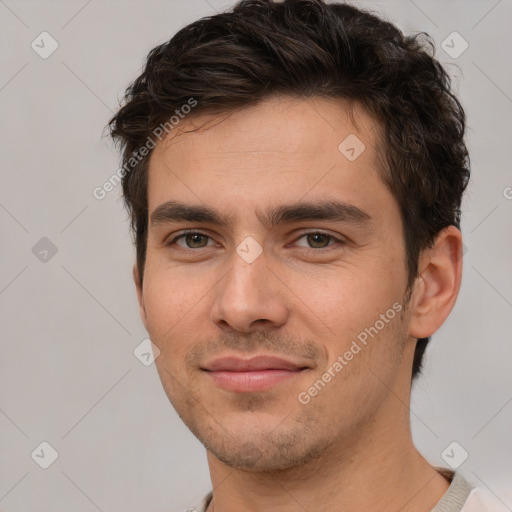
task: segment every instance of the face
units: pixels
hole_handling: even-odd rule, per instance
[[[139,291],[142,318],[154,344],[161,350],[156,365],[167,396],[187,426],[216,458],[234,467],[252,470],[275,470],[296,467],[337,446],[349,445],[354,436],[381,414],[389,392],[403,368],[408,322],[404,300],[407,277],[401,218],[397,202],[379,176],[376,122],[355,104],[352,118],[341,101],[282,97],[268,99],[258,105],[221,117],[203,115],[181,121],[181,131],[172,133],[155,148],[150,159],[148,189],[149,230],[143,287]]]

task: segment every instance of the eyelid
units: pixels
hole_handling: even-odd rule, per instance
[[[293,243],[296,243],[297,241],[305,236],[319,234],[327,236],[339,245],[344,245],[348,243],[348,240],[344,237],[340,235],[336,236],[320,229],[310,229],[312,228],[303,230],[294,240]],[[207,233],[196,229],[189,229],[180,232],[174,236],[167,242],[164,244],[169,246],[174,245],[176,241],[190,234],[196,234],[201,235],[211,240],[214,238]],[[308,251],[321,252],[319,251],[326,250],[336,244],[330,244],[327,246],[322,248],[302,247],[300,248]],[[199,249],[181,248],[185,250],[196,251]],[[204,249],[209,246],[198,248],[200,249]]]
[[[329,232],[318,229],[309,229],[302,232],[295,238],[294,243],[305,236],[318,234],[327,236],[333,241],[339,244],[343,245],[349,242],[347,239],[340,235],[335,235]],[[317,249],[309,247],[302,247],[307,250],[312,250],[317,252],[323,249],[326,249],[337,244],[331,244],[323,248]]]
[[[168,245],[169,246],[174,245],[177,240],[182,238],[190,234],[194,234],[201,235],[213,241],[213,237],[211,236],[207,233],[199,230],[193,229],[188,229],[177,233],[178,234],[173,234],[173,236],[168,240],[164,240],[164,245]],[[196,249],[189,249],[187,248],[183,250],[198,250]]]

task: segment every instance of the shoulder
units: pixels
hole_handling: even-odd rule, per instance
[[[511,510],[504,505],[495,497],[490,493],[484,489],[479,487],[473,488],[464,505],[460,512],[507,512]]]
[[[449,479],[451,483],[449,488],[438,503],[430,512],[506,512],[511,510],[502,504],[498,498],[483,488],[475,486],[467,480],[458,472],[453,473],[441,468],[435,468],[441,473]]]
[[[211,491],[205,496],[204,496],[202,500],[197,504],[188,508],[184,511],[182,512],[206,512],[206,511],[211,500],[213,496],[213,492]]]

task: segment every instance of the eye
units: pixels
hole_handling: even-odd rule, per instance
[[[207,235],[201,232],[197,231],[187,231],[177,236],[170,241],[168,245],[172,246],[175,244],[184,249],[199,249],[207,247],[207,246],[204,242],[211,238]],[[184,246],[177,243],[177,241],[183,239],[184,239],[186,245]]]
[[[337,238],[330,234],[318,231],[305,233],[297,239],[295,243],[297,246],[305,248],[306,250],[325,249],[334,245],[344,245],[345,243],[342,239]],[[215,244],[210,236],[198,231],[188,230],[190,231],[183,232],[172,239],[167,245],[171,246],[176,245],[185,250],[202,249]],[[301,245],[297,243],[300,239],[305,239],[307,245]],[[178,243],[179,240],[184,240],[185,245]],[[213,243],[208,245],[208,241]]]
[[[337,244],[329,244],[328,241],[333,241],[338,243],[339,246],[344,244],[343,240],[337,238],[332,235],[322,232],[316,231],[314,232],[306,233],[296,240],[300,240],[306,238],[308,246],[301,246],[310,249],[323,249]]]

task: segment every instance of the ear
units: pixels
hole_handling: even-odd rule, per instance
[[[136,287],[137,295],[139,306],[139,311],[141,319],[147,331],[148,329],[148,325],[147,316],[144,304],[143,291],[137,264],[135,263],[133,267],[133,279]]]
[[[460,288],[462,273],[462,234],[455,226],[448,226],[442,230],[436,238],[433,247],[423,251],[419,260],[419,275],[416,279],[411,302],[411,320],[409,326],[409,334],[417,338],[425,338],[431,336],[443,323],[451,311],[457,298]]]

